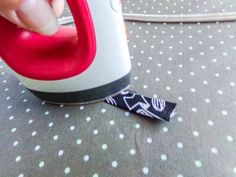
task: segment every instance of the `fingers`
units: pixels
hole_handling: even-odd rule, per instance
[[[0,7],[1,9],[10,10],[14,10],[22,1],[23,0],[0,0]]]
[[[0,15],[2,16],[11,22],[15,24],[16,24],[21,27],[26,28],[26,27],[20,20],[16,14],[14,10],[2,11],[0,9]]]
[[[58,19],[62,14],[64,10],[65,6],[65,0],[52,0],[51,3],[55,14]]]
[[[57,20],[53,10],[50,5],[48,1],[44,0],[23,0],[23,1],[15,10],[18,17],[23,24],[29,29],[33,31],[41,33],[46,35],[50,35],[56,32],[58,27]]]
[[[4,17],[13,23],[14,23],[29,30],[41,33],[46,35],[50,35],[56,32],[58,28],[57,17],[59,17],[63,12],[65,4],[65,0],[0,0],[0,15]]]

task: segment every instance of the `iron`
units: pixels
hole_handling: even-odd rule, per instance
[[[32,32],[20,28],[1,17],[0,18],[0,55],[15,75],[22,83],[26,87],[36,96],[48,102],[60,104],[83,104],[103,100],[107,97],[118,93],[130,86],[130,79],[131,65],[123,17],[121,7],[119,0],[66,0],[69,6],[74,19],[76,28],[63,26],[60,26],[58,32],[52,36],[45,36]]]

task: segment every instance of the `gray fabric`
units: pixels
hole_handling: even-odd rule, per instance
[[[227,12],[229,12],[236,11],[236,5],[234,0],[137,0],[124,0],[126,1],[122,1],[124,5],[123,8],[124,12],[131,13],[139,13],[150,14],[148,13],[157,14],[189,14],[206,13]]]
[[[236,121],[236,64],[235,60],[236,50],[236,44],[235,35],[236,27],[235,23],[176,24],[132,23],[126,23],[132,62],[132,89],[148,96],[155,96],[172,101],[178,102],[178,116],[170,123],[155,121],[125,112],[104,103],[99,103],[83,106],[58,106],[46,104],[36,98],[21,85],[10,72],[1,60],[0,65],[0,89],[1,93],[0,102],[0,177],[50,177],[55,176],[90,177],[94,176],[105,177],[128,177],[132,176],[169,177],[232,177],[236,175],[236,133],[235,129]],[[66,167],[70,168],[69,173],[65,175]]]
[[[236,11],[236,7],[235,0],[121,0],[121,1],[123,5],[123,13],[155,14],[169,15],[186,14],[211,13],[228,12],[234,12]],[[65,11],[64,16],[66,16],[70,15],[69,9],[67,6]]]

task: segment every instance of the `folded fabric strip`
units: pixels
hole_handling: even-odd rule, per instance
[[[176,115],[175,106],[176,108],[176,103],[167,102],[167,101],[155,98],[149,98],[139,94],[132,91],[125,91],[115,96],[106,98],[105,101],[107,103],[124,109],[137,114],[155,119],[159,119],[165,121],[170,121],[170,119]]]

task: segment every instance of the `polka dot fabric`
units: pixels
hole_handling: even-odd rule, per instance
[[[232,12],[236,11],[236,5],[234,0],[226,0],[228,1],[222,0],[123,0],[123,10],[125,13],[158,14],[167,14],[171,15],[184,14],[212,13],[221,12],[221,13],[228,12]]]
[[[118,177],[135,176],[139,177],[148,176],[152,177],[163,176],[173,177],[206,176],[220,177],[225,176],[236,176],[236,155],[235,151],[236,133],[235,128],[236,122],[235,118],[236,114],[236,64],[235,60],[236,50],[236,42],[235,38],[236,24],[232,23],[160,24],[156,23],[138,23],[126,22],[127,31],[133,69],[132,74],[132,89],[148,96],[157,97],[178,102],[178,116],[169,123],[155,121],[132,114],[103,103],[69,107],[62,105],[51,105],[37,99],[13,76],[1,59],[0,64],[0,109],[1,113],[0,120],[0,176],[7,177],[40,177],[63,176],[104,177],[109,176]],[[185,1],[193,4],[205,1]],[[163,1],[168,7],[171,1]],[[138,6],[141,1],[132,1]],[[218,10],[222,7],[215,1]],[[228,7],[224,0],[224,9]],[[142,7],[146,6],[143,0]],[[148,3],[151,9],[152,4]],[[124,4],[123,9],[128,5]]]

